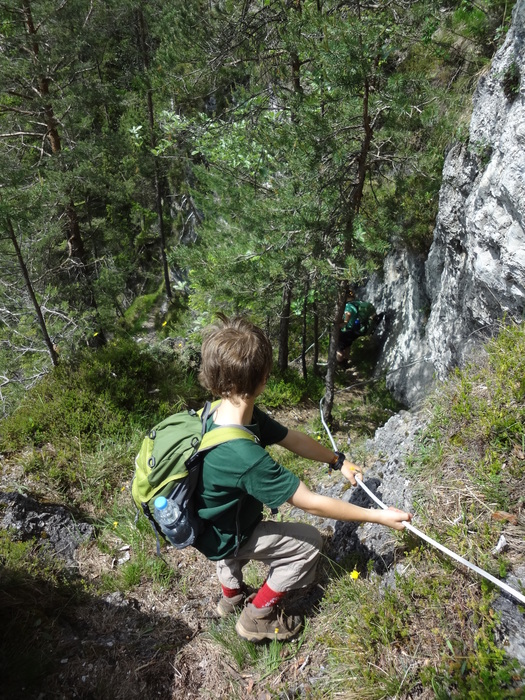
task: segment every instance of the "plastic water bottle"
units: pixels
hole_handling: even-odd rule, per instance
[[[181,512],[176,503],[172,501],[168,501],[165,497],[161,496],[155,499],[154,504],[154,516],[162,531],[171,544],[179,548],[186,545],[192,534],[191,528],[186,517],[181,515]]]

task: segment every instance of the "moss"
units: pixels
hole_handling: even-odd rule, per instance
[[[521,77],[519,67],[514,60],[506,69],[502,79],[503,91],[508,100],[512,101],[516,98],[520,91]]]

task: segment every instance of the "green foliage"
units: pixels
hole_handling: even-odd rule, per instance
[[[131,463],[132,453],[139,441],[138,435],[162,418],[182,407],[181,390],[187,397],[194,388],[197,397],[202,391],[193,384],[187,373],[176,365],[172,353],[166,352],[157,355],[128,340],[118,340],[97,351],[86,349],[79,353],[71,363],[64,363],[45,377],[26,396],[16,411],[2,422],[1,449],[9,452],[31,447],[25,458],[25,471],[37,478],[49,477],[64,489],[77,489],[80,500],[90,499],[98,503],[122,478],[122,468]],[[138,441],[130,446],[131,437]]]
[[[166,589],[172,587],[177,577],[172,567],[164,560],[155,556],[149,551],[140,550],[132,559],[122,564],[115,573],[105,573],[100,583],[100,592],[131,592],[146,581],[152,582],[155,588]]]
[[[385,587],[373,577],[365,581],[366,568],[357,555],[344,562],[345,568],[329,586],[323,601],[323,624],[317,625],[318,642],[331,647],[331,670],[326,681],[328,691],[334,692],[346,678],[352,683],[353,697],[376,698],[405,695],[422,686],[439,698],[463,698],[504,700],[522,695],[523,668],[496,643],[499,618],[492,605],[498,591],[481,579],[479,586],[465,587],[463,575],[450,560],[440,558],[432,548],[414,548],[405,534],[405,561],[393,587]],[[502,509],[503,522],[519,511],[525,485],[524,414],[525,333],[521,324],[502,327],[497,338],[491,341],[475,363],[453,375],[428,402],[429,421],[412,459],[412,486],[416,492],[417,526],[471,561],[497,577],[504,577],[513,564],[506,556],[491,553],[504,527],[499,519],[490,517],[493,510]],[[422,644],[429,651],[428,664],[405,664],[402,658],[415,658]],[[346,571],[353,566],[361,575],[356,581]],[[354,426],[356,409],[345,417]],[[458,502],[450,497],[452,492],[462,494]],[[401,648],[401,655],[387,651]]]
[[[487,143],[483,141],[476,141],[469,144],[469,150],[479,158],[482,167],[486,167],[489,162],[492,155],[493,149],[492,145]]]
[[[509,658],[503,650],[494,643],[497,620],[490,612],[487,606],[483,604],[481,613],[476,616],[480,628],[475,637],[475,649],[469,648],[462,639],[446,640],[447,648],[444,652],[440,666],[436,669],[428,668],[422,675],[423,682],[435,692],[435,697],[443,700],[451,698],[455,700],[467,697],[476,700],[484,700],[488,698],[495,700],[503,700],[517,697],[521,694],[517,686],[523,675],[516,660]]]
[[[486,352],[477,361],[451,377],[441,391],[432,397],[432,418],[422,435],[412,466],[418,487],[419,513],[437,532],[436,538],[463,554],[497,577],[504,577],[510,564],[505,555],[497,557],[490,553],[507,518],[512,520],[525,486],[525,440],[523,427],[525,416],[524,370],[525,333],[521,324],[501,327],[498,337],[486,345]],[[439,668],[426,670],[422,677],[439,698],[515,698],[515,684],[521,672],[494,642],[494,631],[497,619],[490,607],[489,587],[483,581],[485,600],[481,606],[476,605],[474,647],[465,644],[465,637],[452,640],[448,644],[451,655],[445,653]],[[441,487],[448,484],[462,489],[464,496],[459,504],[450,504]],[[492,518],[490,513],[501,510],[503,515]]]
[[[280,374],[275,372],[270,375],[264,392],[260,400],[262,404],[269,408],[289,407],[297,405],[307,399],[319,401],[323,393],[323,386],[322,379],[312,374],[305,380],[297,371],[289,370],[285,374]]]
[[[521,82],[521,77],[519,67],[514,60],[506,69],[502,80],[503,88],[505,95],[509,100],[513,100],[519,94]]]
[[[230,618],[211,625],[208,634],[223,650],[232,656],[238,668],[241,670],[252,664],[256,661],[258,653],[258,649],[257,645],[241,639],[237,634],[234,627],[236,621]]]
[[[191,343],[215,311],[246,312],[275,337],[281,313],[283,285],[293,283],[290,353],[300,354],[304,296],[310,338],[314,305],[320,319],[329,319],[340,279],[363,280],[398,240],[424,253],[431,241],[443,155],[450,140],[465,135],[474,83],[506,32],[513,4],[498,0],[359,6],[303,2],[299,13],[292,4],[147,3],[142,9],[147,31],[146,50],[138,44],[137,7],[126,2],[97,3],[89,11],[77,0],[61,5],[29,2],[38,32],[32,36],[16,2],[1,7],[2,34],[0,107],[5,128],[0,145],[1,224],[12,224],[62,366],[52,372],[20,266],[8,239],[0,238],[2,322],[0,340],[4,411],[0,450],[25,468],[23,487],[57,492],[96,517],[99,549],[118,561],[123,543],[131,547],[131,558],[100,578],[102,591],[133,590],[153,579],[158,591],[189,584],[152,555],[154,540],[148,524],[134,527],[132,511],[121,504],[142,431],[186,402],[200,404],[204,395],[194,380],[199,358]],[[436,697],[511,698],[519,674],[496,645],[489,590],[473,600],[451,565],[414,550],[408,560],[414,567],[387,592],[374,580],[354,580],[341,572],[328,588],[315,639],[331,653],[321,676],[331,697],[346,691],[363,700],[434,691]],[[432,418],[412,463],[421,491],[416,509],[444,539],[502,577],[512,562],[488,554],[503,526],[490,520],[488,508],[515,509],[523,493],[525,460],[523,334],[511,327],[488,350],[486,364],[458,373],[433,401]],[[56,619],[84,591],[53,562],[38,556],[36,543],[14,543],[0,531],[0,592],[3,614],[2,679],[8,690],[11,669],[36,686],[55,659]],[[397,409],[381,381],[352,388],[353,400],[336,412],[339,423],[358,445]],[[263,674],[275,672],[287,658],[284,644],[258,648],[238,640],[231,622],[217,624],[215,638],[243,669],[251,664]],[[261,402],[273,409],[320,401],[321,380],[292,373],[272,376]],[[186,275],[166,313],[158,311],[163,294],[158,249],[158,176],[171,268]],[[151,319],[160,342],[149,339],[147,348],[118,337],[101,351],[84,348],[97,343],[97,331],[139,333]],[[352,347],[352,361],[365,374],[371,371],[375,348],[361,340]],[[512,62],[500,78],[506,97],[514,100],[522,78]],[[444,483],[467,491],[456,513],[442,493]],[[305,480],[310,476],[303,460],[283,460]],[[485,143],[468,145],[483,164],[490,155]],[[49,127],[54,117],[62,145],[52,147]],[[419,644],[433,656],[424,666]]]
[[[231,53],[251,79],[235,86],[236,106],[213,115],[166,115],[164,122],[166,155],[187,142],[196,178],[192,192],[204,216],[200,229],[201,246],[173,250],[173,259],[183,260],[190,271],[192,308],[203,314],[213,299],[217,307],[231,310],[243,308],[274,318],[280,307],[283,281],[293,280],[299,289],[312,284],[323,305],[333,299],[338,276],[361,279],[383,258],[393,227],[385,220],[380,226],[375,205],[393,154],[392,139],[396,139],[398,161],[405,138],[398,140],[403,114],[424,99],[424,89],[410,73],[410,62],[403,63],[406,79],[397,81],[393,78],[392,56],[406,37],[398,28],[404,21],[410,38],[418,22],[383,12],[352,16],[352,22],[339,21],[348,8],[321,13],[312,5],[304,5],[301,13],[287,12],[280,17],[280,35],[273,37],[275,54],[301,55],[301,69],[296,81],[301,85],[290,94],[284,65],[268,65],[269,77],[258,75],[257,63],[248,60],[264,47],[266,34],[236,35],[236,16],[223,18],[232,36]],[[375,160],[368,149],[364,154],[372,185],[351,184],[358,176],[356,153],[366,144],[362,94],[371,85],[368,118],[376,123],[374,151],[383,155]],[[426,199],[434,197],[439,183],[437,176]],[[319,43],[304,39],[313,35],[324,37]],[[250,12],[242,21],[256,23]],[[277,99],[282,106],[278,111],[271,106]],[[427,220],[424,228],[426,237],[431,223]],[[376,109],[385,117],[375,119]],[[401,223],[399,229],[414,229]],[[414,132],[414,123],[406,125]]]
[[[256,644],[246,641],[239,637],[235,631],[235,619],[230,618],[211,625],[208,634],[215,643],[223,649],[225,653],[232,656],[240,671],[250,666],[255,667],[263,678],[275,673],[280,667],[285,666],[297,655],[303,646],[308,629],[308,624],[298,638],[291,642],[281,642],[274,640],[267,644]]]
[[[278,675],[305,646],[313,659],[321,648],[328,652],[316,691],[320,697],[332,697],[345,684],[352,687],[353,697],[372,699],[428,691],[439,697],[506,700],[517,695],[522,671],[495,641],[498,618],[491,606],[495,593],[491,585],[464,586],[464,574],[429,548],[415,546],[410,535],[397,535],[399,550],[403,549],[404,561],[398,568],[394,586],[386,587],[373,573],[361,551],[339,563],[324,561],[330,572],[324,583],[325,593],[320,609],[299,639],[291,644],[252,645],[237,638],[233,618],[209,625],[209,636],[238,666],[262,677]],[[432,403],[433,415],[412,468],[417,471],[419,517],[428,519],[424,531],[439,530],[437,537],[499,577],[511,567],[505,557],[489,555],[501,528],[477,504],[487,497],[493,505],[494,489],[505,495],[504,503],[511,511],[523,491],[523,427],[525,334],[519,325],[501,329],[500,336],[488,345],[485,360],[454,375]],[[82,503],[96,511],[97,545],[102,555],[119,564],[97,577],[99,593],[134,592],[150,583],[157,595],[186,594],[191,582],[181,572],[154,555],[155,540],[149,525],[142,518],[136,528],[129,491],[122,483],[124,473],[132,474],[128,442],[138,442],[138,425],[143,419],[140,401],[129,433],[111,438],[91,454],[84,450],[69,458],[83,481]],[[57,660],[38,653],[39,634],[50,633],[49,614],[24,597],[29,591],[44,590],[51,605],[63,605],[63,595],[82,599],[83,587],[67,581],[56,559],[48,562],[35,556],[37,543],[14,543],[0,532],[1,583],[8,597],[16,590],[29,612],[14,618],[35,641],[32,650],[13,647],[18,656],[13,673],[26,673],[37,684]],[[111,375],[106,364],[118,375],[129,355],[130,369],[143,393],[156,383],[142,385],[141,366],[154,373],[158,358],[142,349],[136,356],[125,342],[121,347],[86,353],[74,365],[85,386],[93,386],[93,401],[100,392],[120,416],[122,397],[130,386],[104,394],[104,387]],[[373,420],[385,420],[396,407],[388,403],[384,382],[367,381],[348,390],[353,403],[339,411],[338,420],[349,427],[345,434],[368,435],[374,431]],[[274,376],[276,403],[300,398],[301,380],[294,372],[282,377]],[[450,511],[448,491],[443,502],[436,484],[452,481],[463,494],[460,520]],[[46,447],[40,453],[43,463],[37,471],[47,483],[59,457]],[[312,478],[305,461],[294,459],[284,463],[308,483]],[[248,566],[247,581],[257,586],[261,572]],[[56,374],[75,387],[73,365],[70,373]],[[475,497],[469,502],[464,494],[474,489]],[[348,571],[353,568],[359,574],[357,581]],[[64,394],[64,383],[55,389]],[[51,437],[61,434],[58,425]],[[57,420],[64,421],[64,416],[56,412]],[[93,410],[104,411],[100,403]],[[12,663],[9,649],[6,658]]]
[[[75,0],[60,9],[51,2],[29,3],[23,12],[11,1],[0,8],[3,48],[0,58],[3,80],[0,98],[4,137],[0,144],[2,199],[0,207],[1,230],[10,222],[16,235],[37,301],[41,306],[47,331],[63,359],[81,345],[98,345],[103,334],[112,334],[130,303],[150,282],[152,268],[158,287],[157,231],[151,158],[137,157],[126,128],[128,119],[134,121],[146,111],[147,80],[141,80],[145,71],[138,58],[136,8],[125,2],[104,3],[86,12],[85,2]],[[35,310],[20,262],[3,239],[0,244],[4,283],[0,287],[0,297],[4,313],[0,341],[11,356],[2,397],[10,412],[19,383],[24,387],[50,366],[39,325],[35,323]],[[146,8],[154,35],[159,6],[154,2]]]
[[[499,38],[509,22],[513,3],[507,3],[503,0],[484,0],[479,3],[475,3],[470,0],[462,0],[456,7],[451,15],[451,24],[454,31],[472,40],[476,46],[480,47],[482,54],[490,57],[495,47],[495,39]]]
[[[188,316],[184,282],[167,319],[156,315],[155,328],[167,334],[173,315],[193,332],[214,310],[249,311],[273,331],[281,310],[283,284],[293,282],[293,301],[300,309],[305,292],[315,299],[319,318],[329,319],[339,279],[362,280],[382,261],[393,240],[426,251],[432,234],[443,153],[453,133],[465,124],[475,76],[505,33],[513,3],[491,0],[446,3],[444,7],[422,0],[400,8],[371,6],[357,10],[347,5],[303,3],[300,10],[268,2],[260,9],[230,3],[227,11],[193,1],[172,7],[155,1],[140,9],[119,1],[97,5],[88,14],[80,0],[75,0],[62,9],[48,2],[29,5],[37,31],[33,35],[13,3],[2,8],[5,47],[0,58],[6,80],[0,94],[0,106],[6,124],[0,150],[2,181],[1,218],[12,222],[53,342],[66,359],[80,344],[97,344],[96,330],[110,334],[122,324],[137,331],[162,277],[158,255],[159,213],[163,214],[165,238],[173,271],[187,270],[190,289]],[[50,366],[24,280],[8,241],[0,241],[5,283],[0,289],[5,324],[0,330],[0,345],[9,382],[3,392],[5,413],[10,411],[22,386]],[[517,81],[512,65],[504,79],[506,91],[515,94]],[[31,94],[51,111],[42,120]],[[45,120],[55,123],[58,138],[53,144]]]
[[[525,335],[521,326],[511,325],[501,329],[498,337],[488,345],[486,359],[455,374],[435,400],[434,416],[421,439],[422,449],[419,469],[426,473],[431,471],[435,478],[445,478],[448,472],[443,470],[444,463],[469,480],[497,507],[504,509],[508,508],[513,495],[525,480],[524,445],[525,396],[523,386]]]
[[[345,430],[352,436],[354,459],[366,463],[367,456],[366,449],[366,440],[373,436],[378,427],[382,426],[392,415],[404,407],[395,400],[387,389],[385,380],[366,379],[366,374],[363,379],[355,381],[340,390],[345,392],[344,399],[338,400],[334,412],[334,420],[341,430]],[[325,429],[319,428],[321,435]]]
[[[150,294],[145,294],[137,297],[125,312],[124,319],[126,327],[131,333],[139,333],[143,328],[145,323],[150,317],[152,312],[155,308],[161,298],[164,290],[160,289]]]
[[[352,682],[354,697],[376,699],[401,693],[405,694],[422,685],[440,698],[489,698],[497,700],[519,696],[520,666],[493,642],[497,619],[490,605],[491,594],[484,590],[481,601],[469,599],[467,591],[459,595],[457,576],[437,575],[432,562],[433,554],[415,549],[410,554],[402,575],[396,575],[395,587],[382,587],[379,578],[355,579],[348,573],[342,574],[329,586],[322,604],[324,623],[319,628],[320,642],[331,647],[329,683]],[[439,657],[438,663],[406,664],[402,657],[388,651],[399,648],[410,658],[431,637],[431,646]]]

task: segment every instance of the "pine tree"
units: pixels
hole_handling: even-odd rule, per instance
[[[178,249],[174,254],[190,268],[193,308],[204,315],[212,302],[225,310],[249,309],[256,317],[280,324],[279,365],[286,368],[290,295],[282,291],[308,287],[323,300],[318,311],[331,327],[325,407],[328,416],[331,412],[339,321],[348,283],[357,284],[382,258],[388,246],[390,231],[377,225],[373,203],[385,175],[390,176],[406,157],[405,130],[414,128],[414,119],[406,116],[423,109],[419,106],[429,97],[416,67],[410,65],[411,50],[420,36],[422,15],[431,4],[414,2],[401,7],[300,2],[290,5],[271,3],[262,8],[233,4],[227,16],[211,11],[203,22],[214,30],[202,48],[208,53],[204,64],[214,67],[213,81],[223,92],[216,92],[215,110],[174,117],[167,132],[179,145],[185,142],[193,178],[192,195],[203,215],[199,243],[190,250]]]

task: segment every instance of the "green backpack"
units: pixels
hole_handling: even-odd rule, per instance
[[[354,301],[347,303],[345,307],[345,313],[350,313],[350,317],[345,327],[345,332],[352,331],[356,336],[365,335],[374,330],[371,321],[376,313],[376,308],[370,303],[365,301],[355,300]]]
[[[176,502],[182,514],[186,516],[192,531],[190,538],[180,548],[191,545],[204,526],[195,509],[193,497],[205,453],[217,446],[231,440],[242,439],[257,441],[256,436],[243,426],[219,426],[206,433],[206,426],[208,419],[219,406],[220,400],[212,403],[207,402],[203,408],[197,412],[191,409],[171,415],[155,426],[144,439],[135,461],[135,472],[132,484],[132,497],[138,509],[144,513],[158,534],[165,538],[153,516],[154,510],[153,502],[156,497],[163,496]],[[160,552],[160,544],[157,536],[157,552]]]
[[[357,308],[357,317],[359,320],[359,333],[364,334],[368,333],[371,329],[371,321],[376,313],[375,307],[369,302],[356,300],[354,303]]]

